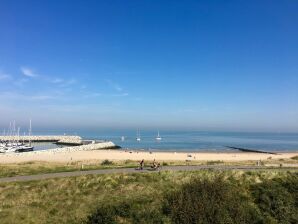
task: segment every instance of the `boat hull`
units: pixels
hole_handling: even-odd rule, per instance
[[[26,152],[33,151],[34,147],[22,147],[24,148],[20,148],[15,151],[17,152]]]

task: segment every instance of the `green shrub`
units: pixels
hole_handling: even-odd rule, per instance
[[[217,161],[207,161],[206,165],[207,164],[208,165],[212,165],[223,164],[224,162],[219,160]]]
[[[102,206],[96,209],[96,211],[87,217],[87,219],[86,223],[89,224],[116,224],[115,213],[114,207],[110,205],[104,205],[106,206]]]
[[[115,202],[111,205],[102,205],[96,209],[96,211],[90,215],[87,219],[86,224],[104,224],[125,223],[130,223],[134,224],[143,223],[161,224],[164,223],[164,218],[160,208],[159,209],[151,205],[150,204],[150,200],[146,199],[141,199],[137,200],[132,200],[119,202],[115,203]]]
[[[103,160],[105,161],[102,161],[101,165],[106,166],[113,165],[113,162],[108,160]]]
[[[264,217],[271,220],[275,223],[298,223],[298,179],[297,174],[293,174],[282,180],[282,179],[265,180],[264,182],[252,186],[251,191],[255,202],[260,209]]]
[[[295,207],[298,208],[298,174],[297,172],[295,173],[290,173],[285,177],[287,178],[278,179],[282,186],[287,189],[287,190],[291,195],[295,202]]]
[[[240,188],[230,182],[225,181],[223,176],[217,176],[212,179],[204,178],[206,179],[194,179],[189,183],[182,186],[182,188],[169,194],[166,198],[164,208],[164,212],[171,217],[172,223],[182,224],[197,223],[195,224],[220,223],[257,223],[261,221],[259,210],[250,202],[249,198],[242,193]]]

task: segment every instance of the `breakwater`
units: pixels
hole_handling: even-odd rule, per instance
[[[226,146],[227,148],[232,149],[238,150],[244,152],[249,152],[258,153],[273,154],[271,155],[277,154],[277,153],[265,151],[252,149],[241,148],[237,147]]]
[[[77,146],[73,146],[61,148],[45,150],[48,152],[65,152],[82,151],[90,151],[94,150],[111,149],[117,149],[120,147],[118,146],[112,142],[110,141],[106,141],[108,142],[91,143],[91,144]]]

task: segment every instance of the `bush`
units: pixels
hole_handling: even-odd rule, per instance
[[[87,219],[86,223],[89,224],[115,224],[117,223],[115,219],[115,213],[114,208],[110,205],[105,205],[107,206],[102,206],[96,209],[96,211],[87,217]]]
[[[298,173],[289,173],[286,178],[282,179],[278,179],[282,186],[287,189],[287,191],[291,194],[293,199],[294,199],[295,203],[295,206],[298,210]]]
[[[224,180],[223,176],[217,176],[213,179],[193,179],[190,183],[186,184],[180,189],[169,194],[166,198],[164,208],[164,212],[170,216],[173,223],[185,224],[192,223],[209,223],[257,223],[261,220],[260,215],[258,210],[240,190],[238,187]]]
[[[297,174],[290,175],[282,181],[281,179],[265,180],[264,182],[254,185],[251,190],[255,202],[260,209],[264,217],[274,223],[298,223],[298,179]]]
[[[102,205],[92,214],[87,218],[86,224],[105,224],[126,223],[130,223],[134,224],[143,223],[161,224],[164,223],[164,218],[161,212],[161,209],[156,208],[151,205],[150,207],[150,202],[146,199],[140,199],[138,200],[132,200],[119,202],[112,205]]]
[[[224,162],[219,160],[217,161],[207,161],[206,165],[214,165],[223,164]]]
[[[113,162],[108,160],[103,160],[105,161],[102,161],[101,165],[106,166],[113,165]]]

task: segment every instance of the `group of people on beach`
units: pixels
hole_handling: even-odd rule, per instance
[[[155,158],[152,163],[151,168],[152,169],[156,170],[160,168],[160,163],[156,162]],[[141,162],[140,160],[140,164],[139,162],[140,165],[139,169],[142,170],[144,169],[145,163],[144,158]]]

